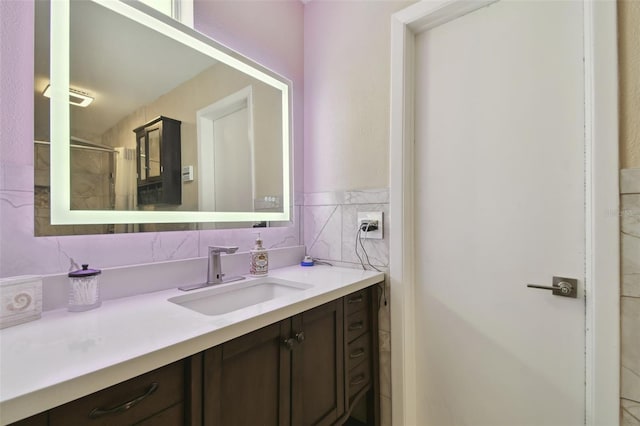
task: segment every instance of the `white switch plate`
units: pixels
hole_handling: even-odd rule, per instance
[[[182,169],[182,181],[185,182],[190,182],[194,180],[193,171],[193,167],[194,166],[191,165],[187,166],[183,166]]]
[[[378,224],[378,229],[374,231],[364,232],[363,230],[360,234],[360,239],[383,239],[383,211],[379,211],[375,212],[357,212],[357,223],[358,229],[363,222],[372,220],[376,220]]]

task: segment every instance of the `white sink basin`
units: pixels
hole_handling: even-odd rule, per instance
[[[264,302],[297,293],[312,287],[310,285],[274,278],[265,277],[260,279],[245,280],[237,282],[209,287],[207,289],[167,299],[171,302],[206,315],[221,315]]]

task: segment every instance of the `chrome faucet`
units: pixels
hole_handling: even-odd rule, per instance
[[[233,277],[225,279],[223,278],[225,274],[222,273],[220,258],[220,253],[232,254],[239,250],[237,246],[230,247],[216,246],[208,246],[208,251],[209,249],[207,279],[206,285],[211,285],[234,281],[243,279],[245,277]]]
[[[208,246],[208,259],[207,278],[206,282],[194,285],[179,287],[180,290],[187,291],[214,285],[219,284],[241,280],[246,277],[241,276],[236,276],[227,278],[223,278],[226,274],[222,273],[221,260],[221,253],[231,254],[236,252],[239,248],[236,246]]]

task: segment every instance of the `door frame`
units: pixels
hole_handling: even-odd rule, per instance
[[[585,418],[587,425],[619,424],[619,368],[620,364],[619,307],[620,263],[619,232],[619,182],[617,38],[616,1],[584,0],[585,116],[585,246],[586,370]],[[391,15],[391,111],[390,134],[390,226],[395,230],[390,236],[390,266],[392,373],[392,425],[417,425],[415,336],[414,275],[414,122],[414,45],[416,35],[500,0],[424,0]]]
[[[214,193],[206,189],[202,182],[212,182],[215,188],[215,172],[214,167],[215,153],[215,139],[213,135],[213,130],[215,121],[246,107],[248,115],[248,126],[247,130],[251,164],[250,177],[252,190],[251,195],[252,211],[255,211],[256,188],[255,175],[255,143],[254,138],[253,93],[252,86],[248,86],[200,109],[196,112],[197,134],[198,178],[198,209],[216,210]],[[211,223],[210,229],[216,229],[215,225]]]

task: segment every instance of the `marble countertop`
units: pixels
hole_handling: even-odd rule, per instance
[[[382,281],[384,277],[383,273],[336,267],[322,266],[307,267],[291,266],[270,271],[268,276],[311,285],[309,289],[218,316],[207,316],[170,302],[166,299],[186,293],[175,289],[155,292],[103,302],[101,307],[91,311],[71,313],[63,309],[45,312],[39,320],[0,330],[0,424],[7,424],[65,403],[191,355],[257,329]]]

